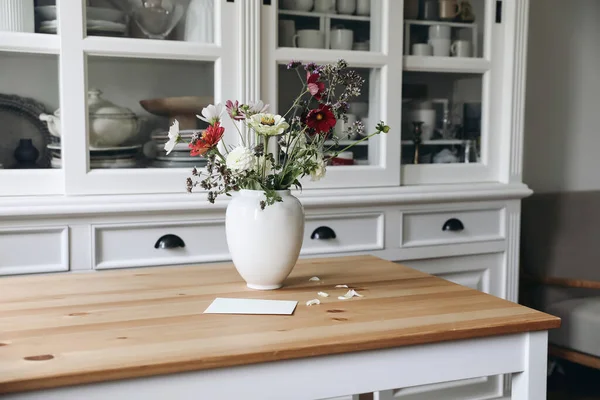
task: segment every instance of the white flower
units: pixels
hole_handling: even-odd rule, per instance
[[[201,113],[203,116],[197,115],[197,118],[210,124],[210,125],[214,125],[215,123],[220,121],[222,114],[224,110],[223,104],[220,103],[216,105],[210,105],[204,108]]]
[[[289,125],[282,116],[265,113],[260,113],[252,116],[248,121],[248,125],[255,130],[258,134],[266,136],[271,136],[278,135],[282,134],[285,130],[289,128]]]
[[[176,144],[180,141],[179,127],[179,123],[176,119],[171,126],[169,130],[168,135],[169,140],[164,144],[164,151],[165,149],[167,155],[173,150]]]
[[[310,171],[311,179],[313,181],[318,181],[324,177],[326,173],[326,164],[323,158],[319,155],[320,156],[313,156],[311,160],[311,161],[315,163],[315,164],[314,168]]]
[[[268,110],[269,104],[264,105],[263,101],[259,100],[256,102],[250,102],[248,105],[248,112],[251,116],[252,115],[260,113],[263,113]]]
[[[226,159],[226,163],[227,167],[233,171],[237,172],[241,172],[253,169],[255,165],[256,158],[253,153],[249,148],[243,146],[239,146],[234,149],[227,155]]]

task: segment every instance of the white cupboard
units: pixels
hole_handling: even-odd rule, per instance
[[[167,158],[159,151],[172,117],[184,121],[189,133],[203,127],[194,120],[195,106],[208,102],[265,100],[275,112],[288,108],[298,88],[299,77],[285,66],[291,60],[322,63],[345,59],[365,80],[362,94],[349,107],[354,119],[371,128],[383,119],[393,130],[355,146],[349,155],[352,165],[329,167],[326,178],[317,183],[307,182],[299,195],[307,215],[302,257],[322,257],[368,253],[405,264],[514,301],[517,295],[520,212],[520,199],[532,193],[521,181],[524,93],[528,0],[463,0],[460,15],[432,15],[415,0],[340,0],[329,10],[311,1],[239,0],[176,0],[171,11],[147,16],[136,1],[36,0],[35,33],[8,31],[0,25],[0,251],[0,275],[78,271],[225,261],[229,258],[224,232],[225,199],[210,206],[203,193],[185,194],[185,182],[192,166],[203,162],[180,153],[178,158]],[[431,387],[405,388],[375,394],[382,399],[497,399],[509,393],[501,376]],[[105,117],[134,119],[137,129],[113,147],[94,147],[99,101]],[[237,132],[230,126],[225,137],[229,144],[237,141]],[[42,112],[57,123],[52,128],[38,118]],[[361,138],[343,138],[337,144],[343,146]],[[310,4],[310,9],[297,9],[298,4]]]

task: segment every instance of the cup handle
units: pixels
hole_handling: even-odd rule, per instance
[[[456,6],[456,10],[454,16],[455,17],[456,17],[461,13],[462,9],[461,3],[459,3],[458,0],[455,4]]]
[[[297,48],[298,46],[298,40],[299,36],[298,34],[294,34],[293,39],[293,47]]]
[[[457,52],[457,42],[454,42],[450,47],[450,52],[452,56],[456,56]]]

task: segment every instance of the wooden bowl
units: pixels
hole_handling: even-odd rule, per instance
[[[145,110],[152,114],[160,116],[168,117],[171,124],[175,120],[179,121],[180,130],[189,129],[197,129],[197,120],[196,115],[201,113],[203,108],[214,102],[214,98],[207,96],[184,96],[182,97],[175,97],[161,98],[142,100],[139,103]]]

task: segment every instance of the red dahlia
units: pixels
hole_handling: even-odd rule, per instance
[[[318,133],[328,133],[336,124],[336,119],[332,110],[331,106],[322,104],[318,108],[309,111],[306,117],[306,123],[309,127],[313,129]]]
[[[210,125],[203,133],[201,137],[192,143],[189,144],[190,151],[190,155],[195,156],[202,156],[209,150],[216,146],[221,139],[224,133],[225,128],[221,127],[219,122],[217,122],[213,125]]]
[[[321,100],[324,90],[325,90],[325,86],[324,82],[319,81],[320,75],[317,73],[313,73],[307,72],[307,84],[309,93],[317,100]]]

